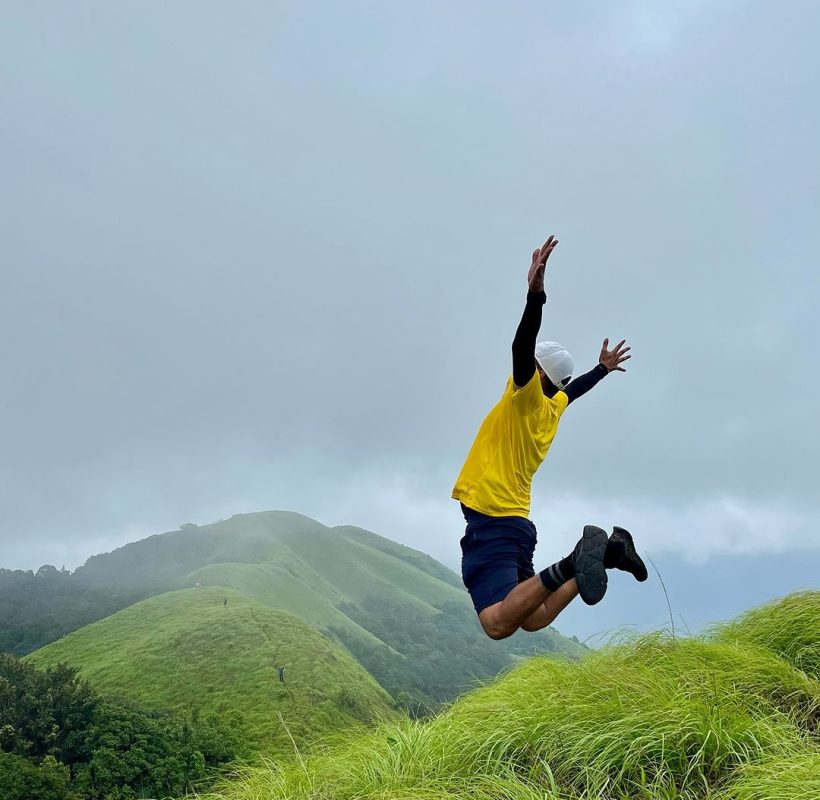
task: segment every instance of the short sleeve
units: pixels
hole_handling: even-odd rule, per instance
[[[558,390],[550,400],[554,407],[557,415],[559,417],[564,413],[569,403],[569,396],[563,391]]]
[[[515,389],[512,378],[509,379],[508,385],[512,392],[511,397],[512,405],[517,414],[528,415],[536,412],[543,407],[545,396],[544,396],[538,371],[536,370],[530,380],[525,386]]]

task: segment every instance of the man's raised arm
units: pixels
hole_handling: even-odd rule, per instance
[[[609,338],[604,340],[599,358],[599,362],[593,369],[570,382],[564,390],[568,397],[570,403],[590,390],[604,377],[612,371],[627,371],[619,365],[632,357],[626,353],[632,348],[624,346],[626,340],[621,340],[612,351],[608,350],[609,344]]]
[[[525,308],[512,344],[513,368],[513,380],[515,388],[521,388],[527,384],[535,372],[535,345],[542,318],[542,308],[547,299],[544,290],[544,277],[547,259],[558,243],[554,236],[550,236],[543,246],[533,251],[531,264],[528,275],[528,290]]]

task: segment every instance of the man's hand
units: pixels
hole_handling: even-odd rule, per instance
[[[530,292],[538,293],[544,290],[544,276],[547,259],[559,242],[554,236],[550,236],[543,246],[533,251],[532,261],[528,276],[528,288]]]
[[[627,354],[631,347],[624,347],[626,340],[621,340],[612,350],[608,350],[609,344],[608,338],[603,341],[601,352],[599,358],[599,363],[604,365],[609,372],[614,371],[627,371],[619,365],[632,357]]]

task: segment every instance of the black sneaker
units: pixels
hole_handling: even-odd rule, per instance
[[[631,534],[625,529],[614,525],[612,534],[608,541],[617,547],[610,547],[610,552],[605,560],[607,567],[612,567],[628,572],[634,576],[637,581],[642,582],[647,581],[648,573],[644,563],[636,551]]]
[[[608,581],[604,560],[608,539],[606,532],[602,529],[593,525],[586,525],[583,534],[573,551],[572,556],[575,569],[575,576],[581,598],[587,605],[593,605],[599,602],[605,595]]]

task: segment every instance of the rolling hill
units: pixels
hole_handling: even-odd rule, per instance
[[[72,574],[44,568],[36,575],[0,574],[0,648],[24,653],[145,598],[171,591],[196,587],[224,587],[261,606],[287,612],[345,647],[411,714],[421,713],[451,699],[476,681],[495,676],[521,656],[537,652],[579,659],[587,649],[551,629],[535,634],[519,634],[502,642],[490,642],[480,631],[467,596],[457,575],[429,556],[351,525],[331,528],[294,512],[273,511],[239,515],[207,526],[183,525],[181,530],[159,534],[92,558]]]
[[[147,599],[70,634],[26,657],[37,666],[48,667],[67,662],[80,668],[80,675],[103,694],[120,696],[147,709],[212,711],[222,714],[238,713],[249,750],[291,751],[290,734],[301,748],[318,735],[398,716],[391,698],[355,659],[342,648],[291,614],[271,609],[226,589],[204,587],[167,593]],[[284,667],[281,681],[278,667]]]

